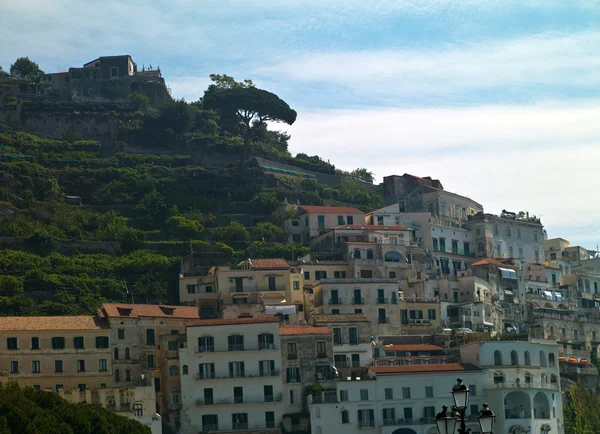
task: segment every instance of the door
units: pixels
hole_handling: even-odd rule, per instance
[[[204,391],[204,404],[207,405],[211,405],[214,403],[213,396],[213,389],[211,388],[205,388]]]
[[[385,308],[381,308],[379,309],[378,310],[378,319],[380,324],[385,324],[387,321],[386,316],[386,312]]]
[[[383,289],[378,289],[378,303],[381,304],[385,304],[385,294]]]
[[[244,399],[243,398],[243,388],[238,386],[239,387],[234,387],[234,403],[243,403]]]
[[[355,289],[354,292],[354,303],[357,304],[362,304],[361,290],[359,289]]]
[[[338,290],[331,290],[331,304],[339,304],[338,294]]]
[[[460,302],[459,301],[459,294],[456,290],[453,294],[453,301],[456,303]]]
[[[238,292],[243,292],[243,278],[239,277],[236,277],[235,280],[235,291]]]
[[[267,402],[273,402],[274,400],[273,390],[273,386],[269,385],[267,385],[263,387],[264,391],[264,401]]]
[[[353,368],[357,368],[360,367],[360,355],[358,354],[351,354],[351,360],[352,366]]]

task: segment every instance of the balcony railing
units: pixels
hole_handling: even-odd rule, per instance
[[[354,297],[353,300],[353,304],[358,305],[364,304],[365,301],[364,298],[360,297]]]
[[[261,397],[245,397],[239,396],[223,398],[200,398],[195,401],[197,406],[211,405],[215,406],[222,405],[241,404],[264,403],[281,402],[283,398],[282,394],[277,394],[273,395],[265,395]]]
[[[337,392],[335,391],[324,391],[324,392],[312,395],[312,402],[315,403],[337,403],[338,401]]]
[[[286,292],[286,285],[276,285],[271,287],[267,286],[246,287],[239,290],[234,287],[229,287],[229,293],[252,293],[275,292]]]
[[[505,383],[505,382],[489,385],[488,389],[503,389],[501,388],[508,389],[519,388],[523,389],[527,388],[532,389],[541,389],[558,390],[558,383],[551,383],[545,384],[534,382],[523,382],[515,383]]]
[[[424,425],[435,424],[435,417],[424,417],[422,418],[415,418],[393,419],[384,419],[383,425],[387,426],[416,425]],[[470,420],[474,420],[470,415],[465,419]]]
[[[262,371],[251,373],[247,373],[241,374],[237,373],[233,376],[229,375],[222,375],[208,374],[210,375],[202,374],[197,374],[196,377],[197,380],[212,379],[225,379],[248,378],[252,378],[275,377],[280,376],[281,372],[277,369],[273,369],[275,370]]]
[[[195,347],[195,351],[196,353],[200,353],[215,352],[215,347],[213,346],[199,346]]]
[[[374,420],[362,420],[364,421],[359,421],[359,428],[363,429],[364,428],[374,428],[375,425]]]
[[[329,305],[339,305],[343,304],[341,300],[339,299],[335,299],[331,298],[333,299],[329,299]]]
[[[389,304],[389,298],[382,297],[378,297],[377,300],[377,304]]]

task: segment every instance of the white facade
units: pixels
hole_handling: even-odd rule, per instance
[[[179,357],[182,368],[182,405],[181,416],[183,433],[189,433],[219,431],[268,429],[279,427],[283,413],[283,383],[281,369],[281,354],[278,318],[263,317],[244,319],[199,321],[187,327],[187,347],[180,349]]]

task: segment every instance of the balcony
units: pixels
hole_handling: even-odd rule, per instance
[[[365,299],[361,297],[354,297],[352,303],[355,305],[361,305],[365,303]]]
[[[503,382],[491,385],[485,388],[490,390],[497,389],[539,389],[558,390],[558,383],[553,383],[543,384],[535,382],[530,382],[508,383]]]
[[[231,428],[222,425],[220,429],[218,425],[202,425],[202,432],[220,432],[243,431],[254,431],[258,432],[260,431],[269,430],[274,433],[279,433],[282,431],[278,428],[275,428],[274,423],[256,424],[241,423],[231,424]]]
[[[382,297],[378,297],[377,300],[377,304],[389,304],[389,298]]]
[[[208,374],[210,375],[202,374],[196,374],[196,380],[221,379],[225,380],[230,379],[246,378],[247,379],[257,378],[272,377],[277,377],[281,375],[280,370],[276,369],[275,370],[265,371],[260,371],[257,373],[251,373],[237,374],[233,376],[227,375],[222,375]]]
[[[265,395],[261,397],[240,397],[242,396],[223,398],[200,398],[196,400],[196,406],[206,406],[210,405],[215,406],[225,405],[244,404],[262,404],[267,403],[282,402],[283,397],[282,394],[277,394],[273,395]]]
[[[389,322],[387,318],[378,318],[378,324],[387,324]]]
[[[233,286],[230,287],[228,292],[231,293],[249,293],[247,294],[256,293],[280,292],[285,292],[288,286],[284,285],[274,285],[276,286],[260,285],[262,286],[245,287],[240,290]]]
[[[277,350],[276,346],[272,343],[262,343],[258,345],[249,347],[242,344],[234,344],[228,345],[227,349],[216,349],[212,348],[212,351],[198,351],[198,347],[196,353],[209,352],[221,353],[224,352],[239,352],[246,351],[244,352],[253,351],[268,351]]]
[[[339,305],[343,304],[341,300],[336,298],[337,299],[332,298],[330,299],[329,300],[329,305]]]
[[[313,394],[312,399],[312,403],[316,404],[327,403],[337,403],[338,401],[337,392],[335,391],[324,391],[322,392],[317,394]]]
[[[363,259],[351,258],[355,265],[364,266],[379,266],[383,265],[383,260],[381,259]]]
[[[210,353],[215,352],[215,347],[213,346],[202,346],[198,347],[199,346],[195,347],[195,353]]]

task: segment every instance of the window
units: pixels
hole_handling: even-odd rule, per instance
[[[426,386],[425,389],[425,397],[428,398],[432,398],[434,396],[433,393],[433,386]]]
[[[507,227],[506,230],[506,236],[507,238],[511,238],[512,237],[512,233],[511,228]]]
[[[347,224],[350,225],[354,224],[353,221],[353,216],[347,216]]]
[[[154,329],[147,329],[146,332],[146,345],[153,346],[155,345],[155,333]]]
[[[242,429],[247,430],[248,428],[248,414],[246,413],[234,413],[231,418],[232,420],[232,429],[235,430],[240,430]]]
[[[34,350],[40,349],[39,342],[39,338],[37,337],[32,337],[31,340],[31,349]]]
[[[499,226],[497,225],[495,225],[494,230],[494,235],[498,236],[500,231],[499,230]]]
[[[77,368],[77,372],[85,372],[85,360],[77,360],[76,364]]]
[[[14,374],[19,372],[18,361],[11,361],[10,364],[10,373]]]
[[[340,309],[332,309],[331,312],[331,314],[340,314]]]
[[[275,413],[272,411],[268,411],[266,412],[265,413],[265,422],[266,428],[275,428]]]
[[[64,387],[64,385],[62,384],[56,384],[55,387],[55,391],[58,393],[60,389],[63,389]]]
[[[365,401],[369,400],[368,391],[368,389],[361,389],[360,392],[360,399],[361,401]]]
[[[287,383],[299,383],[300,381],[300,370],[297,366],[292,368],[286,368],[286,379]]]
[[[84,349],[85,347],[84,342],[84,338],[82,337],[74,337],[74,348],[77,349]]]
[[[179,405],[180,403],[180,394],[177,392],[173,393],[172,394],[172,403],[175,405]]]
[[[309,271],[305,271],[304,274],[304,279],[306,280],[310,280],[310,273]]]
[[[324,229],[325,227],[325,219],[324,215],[318,215],[317,218],[318,225],[318,229]]]
[[[202,415],[202,431],[218,431],[218,415]]]
[[[204,364],[199,364],[199,371],[198,378],[201,379],[210,379],[215,377],[215,372],[214,363],[202,363]]]
[[[118,67],[111,67],[110,70],[110,76],[113,77],[118,77],[119,73],[118,71]]]
[[[386,400],[390,400],[394,399],[393,396],[393,389],[391,388],[385,388],[385,398]]]
[[[63,372],[63,361],[61,360],[55,360],[55,371],[56,373],[60,373]]]
[[[341,415],[341,420],[342,424],[346,424],[350,423],[349,416],[349,411],[347,410],[342,410]]]
[[[530,355],[529,351],[525,351],[524,356],[524,362],[527,366],[531,365]]]
[[[396,423],[395,410],[395,408],[385,408],[382,410],[382,414],[384,425],[392,425]]]
[[[432,238],[433,248],[434,252],[435,251],[439,250],[438,243],[438,239],[436,238]]]
[[[229,377],[232,378],[241,378],[245,376],[245,366],[244,362],[238,361],[234,362],[229,362]]]
[[[78,384],[77,386],[80,392],[84,392],[87,388],[86,384],[85,384],[81,383],[83,384]]]
[[[500,384],[504,383],[504,377],[502,372],[494,372],[494,384]]]
[[[338,226],[344,225],[345,221],[344,223],[344,217],[342,216],[337,216],[338,222]]]
[[[470,395],[473,396],[477,396],[477,392],[476,385],[472,384],[470,385],[468,385],[468,387],[470,391]]]
[[[106,336],[98,336],[100,337],[96,337],[96,348],[109,348],[109,338]]]
[[[125,329],[119,329],[117,330],[118,334],[118,339],[121,340],[125,339]]]
[[[349,344],[352,345],[358,345],[358,335],[357,328],[355,327],[351,327],[348,329],[349,337]]]
[[[262,333],[258,335],[258,346],[259,350],[272,349],[274,349],[274,339],[273,334],[269,333]]]
[[[292,223],[291,221],[292,226],[297,227],[299,226],[299,221],[297,220],[292,220]]]
[[[471,404],[470,407],[470,415],[473,416],[478,416],[479,412],[479,408],[477,404]]]
[[[167,342],[167,347],[168,351],[177,351],[177,341],[171,340]]]
[[[317,357],[325,357],[327,356],[326,343],[325,341],[317,341]]]
[[[293,289],[295,290],[299,290],[300,288],[300,282],[296,280],[294,281],[293,282]]]
[[[535,253],[535,262],[538,263],[540,262],[540,252],[537,248],[534,253]]]
[[[232,335],[228,336],[228,350],[231,351],[243,351],[244,349],[244,336],[242,335]]]
[[[192,284],[188,284],[187,287],[187,292],[188,294],[192,294],[196,293],[196,285]]]
[[[435,407],[431,406],[426,406],[428,407],[424,407],[423,412],[423,417],[430,420],[435,418]]]
[[[179,375],[179,371],[177,367],[177,366],[174,365],[169,368],[169,376],[177,376]]]
[[[297,359],[298,355],[297,354],[297,347],[296,343],[288,343],[287,345],[288,359]]]
[[[498,350],[497,349],[494,353],[494,365],[497,366],[502,366],[503,364],[502,357],[502,353]]]
[[[119,349],[116,347],[115,346],[113,353],[113,359],[115,360],[119,360]]]
[[[370,409],[364,409],[362,410],[358,410],[359,429],[360,428],[373,428],[374,426],[374,410]]]
[[[340,400],[341,402],[345,402],[348,401],[348,390],[340,389]]]
[[[259,375],[262,376],[271,376],[275,374],[275,364],[274,360],[266,360],[262,361],[259,361]]]
[[[519,259],[523,260],[524,259],[523,250],[522,248],[519,248]]]
[[[147,367],[151,369],[156,368],[156,356],[154,355],[147,355]]]
[[[32,373],[40,373],[40,361],[35,360],[33,361],[32,362]]]
[[[10,350],[17,350],[18,348],[18,339],[15,337],[9,337],[11,338],[7,338],[7,349]]]
[[[243,387],[237,386],[233,388],[234,394],[234,403],[243,403],[244,399],[243,398]]]
[[[537,242],[538,240],[538,233],[537,231],[533,231],[533,240]]]
[[[435,320],[436,318],[436,310],[434,309],[428,309],[428,319],[431,320]]]
[[[334,345],[342,345],[342,341],[341,328],[333,328],[333,341]]]
[[[411,398],[410,387],[403,387],[402,390],[403,399],[409,399]]]
[[[519,361],[518,354],[516,350],[512,350],[511,353],[511,365],[513,366],[517,366],[519,365]]]

